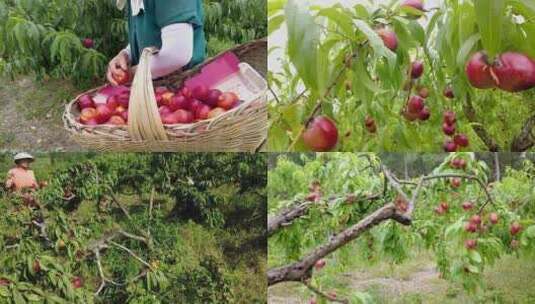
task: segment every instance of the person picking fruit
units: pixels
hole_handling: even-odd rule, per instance
[[[128,8],[129,45],[118,53],[109,63],[107,73],[107,79],[113,85],[120,85],[128,83],[131,79],[130,75],[134,74],[143,49],[149,47],[156,47],[160,51],[152,57],[150,64],[153,79],[160,78],[178,70],[191,68],[205,59],[206,45],[204,30],[204,14],[201,0],[117,0],[117,7],[121,9]]]
[[[37,189],[39,186],[35,177],[34,172],[30,169],[30,165],[34,160],[33,156],[27,153],[19,153],[14,157],[15,167],[8,171],[7,178],[5,184],[6,188],[13,191],[18,192],[28,189]]]

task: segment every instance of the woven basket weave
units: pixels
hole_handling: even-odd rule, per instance
[[[179,88],[185,80],[195,75],[206,65],[215,60],[218,56],[208,60],[192,69],[184,72],[172,74],[161,80],[142,83],[140,73],[145,73],[145,79],[151,79],[150,74],[149,61],[154,50],[146,49],[143,53],[136,75],[132,84],[132,95],[136,92],[147,98],[130,98],[128,126],[105,125],[89,126],[82,124],[76,119],[80,113],[77,106],[77,101],[81,95],[96,93],[101,87],[90,90],[81,94],[67,104],[63,117],[64,125],[75,141],[86,148],[103,152],[108,151],[142,152],[146,151],[161,152],[253,152],[258,149],[267,136],[267,115],[266,92],[264,91],[252,100],[247,100],[235,108],[215,118],[190,124],[163,125],[160,120],[154,94],[153,86],[166,86],[173,89]],[[231,51],[243,62],[248,64],[264,77],[267,73],[267,42],[264,38],[238,46],[225,52]]]

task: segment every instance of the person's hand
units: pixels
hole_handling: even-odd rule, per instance
[[[11,189],[14,185],[14,177],[13,173],[9,172],[7,175],[7,176],[6,180],[5,185],[7,189]]]
[[[107,79],[112,85],[117,86],[118,84],[116,80],[115,80],[113,76],[120,74],[125,72],[123,71],[128,71],[128,63],[129,59],[127,53],[123,50],[116,56],[111,60],[108,66],[107,75]]]

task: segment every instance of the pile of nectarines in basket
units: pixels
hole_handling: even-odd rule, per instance
[[[185,86],[177,90],[173,90],[166,87],[155,87],[156,102],[159,109],[159,114],[163,124],[167,125],[178,124],[188,124],[199,121],[214,118],[234,108],[240,104],[239,96],[233,92],[222,92],[216,89],[210,89],[203,85],[199,85],[191,89]],[[126,125],[128,121],[128,111],[130,95],[130,88],[126,86],[107,86],[93,94],[86,94],[79,97],[77,104],[80,111],[79,122],[85,125],[95,126],[96,125]]]

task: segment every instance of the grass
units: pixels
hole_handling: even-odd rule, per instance
[[[385,262],[380,262],[374,265],[367,265],[361,262],[356,263],[351,267],[346,267],[343,276],[336,265],[328,266],[323,271],[337,273],[336,279],[328,282],[321,281],[321,277],[316,278],[326,291],[334,289],[343,294],[350,294],[357,291],[367,292],[374,299],[374,303],[403,304],[415,304],[424,303],[428,304],[479,303],[522,304],[535,303],[535,289],[532,284],[535,280],[535,264],[532,256],[505,256],[494,265],[485,270],[484,277],[485,285],[484,289],[475,295],[469,295],[460,286],[439,278],[437,274],[421,277],[428,269],[434,269],[434,262],[432,256],[429,252],[422,252],[401,265],[393,266]],[[270,303],[275,304],[303,303],[311,297],[311,293],[298,283],[288,283],[278,285],[269,289]]]

